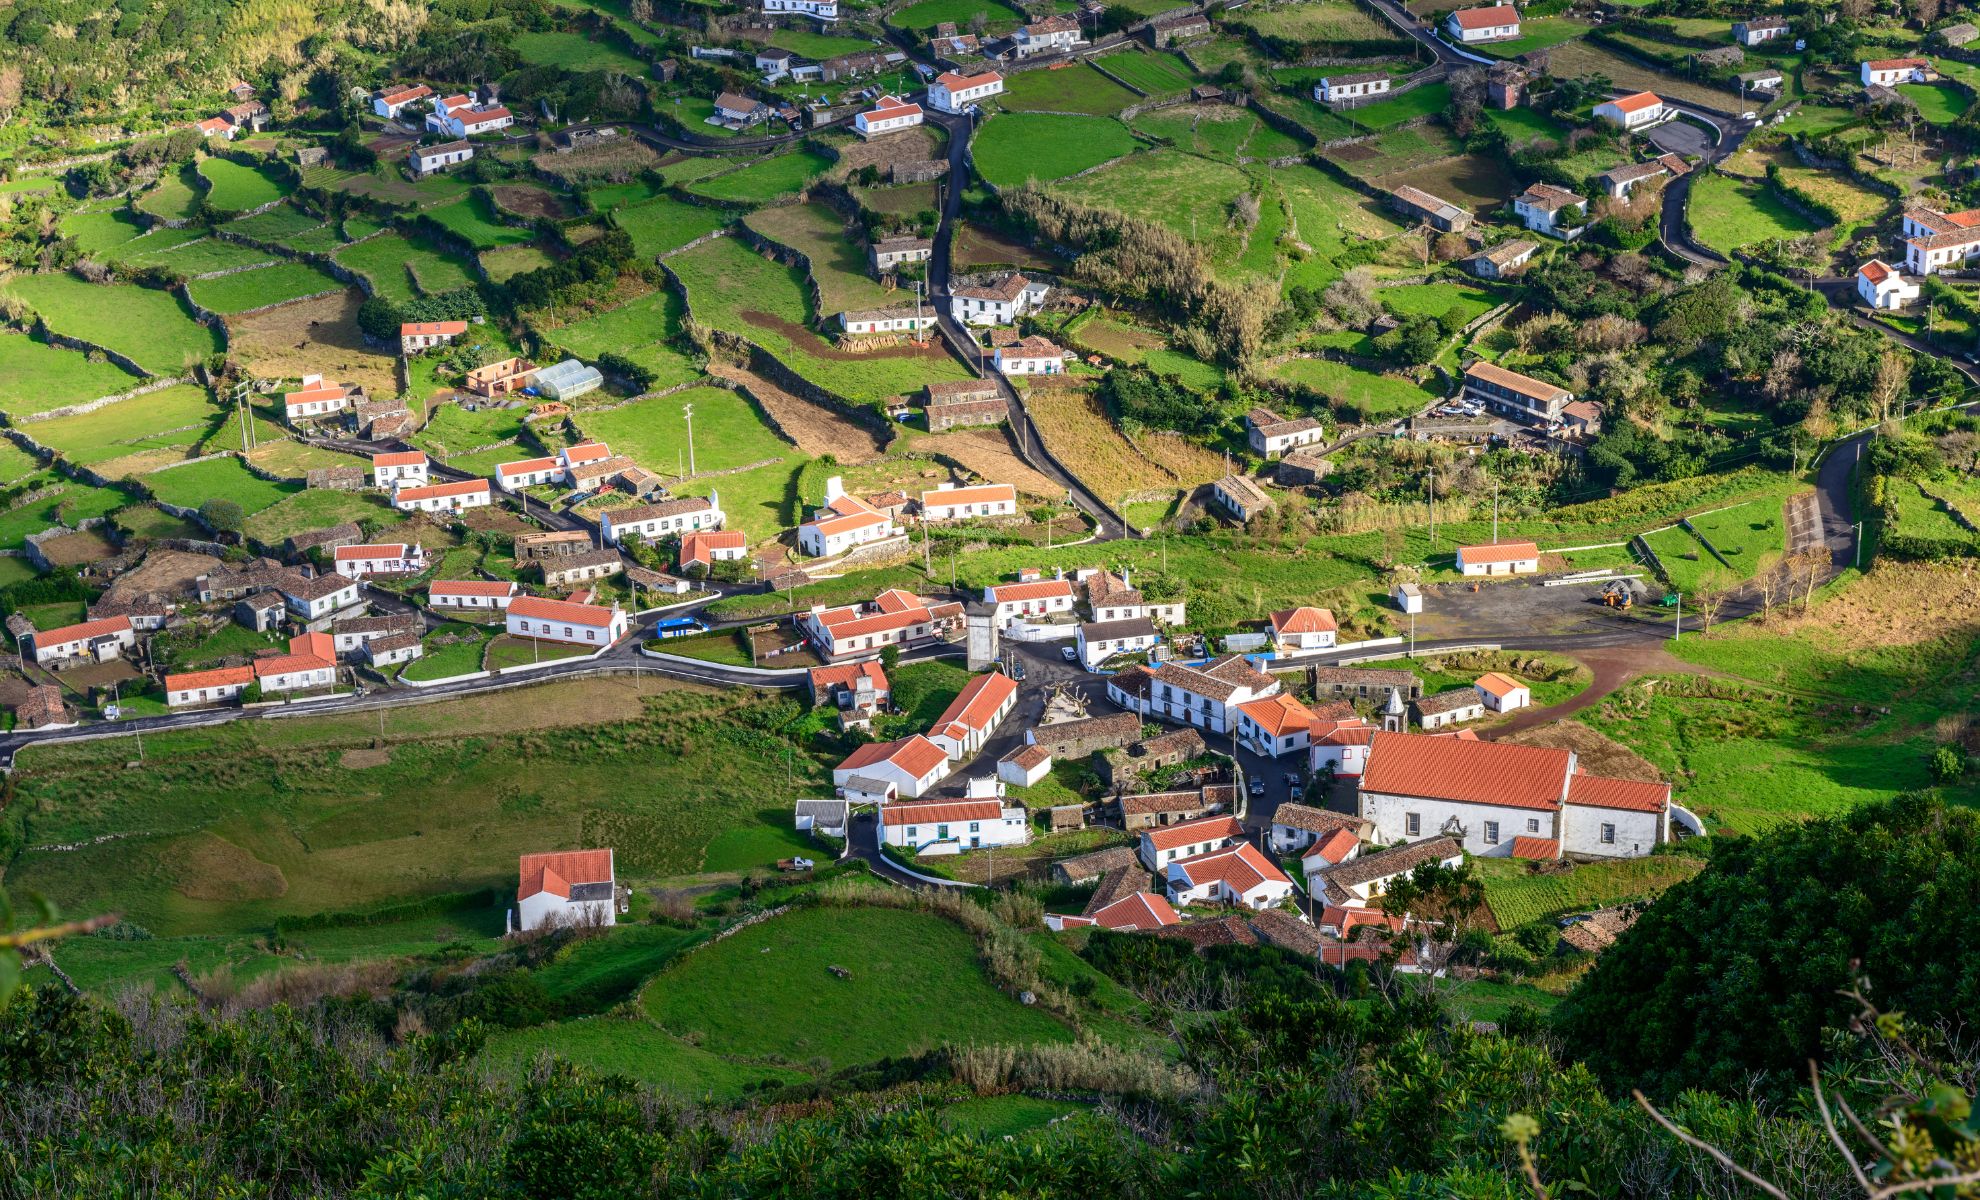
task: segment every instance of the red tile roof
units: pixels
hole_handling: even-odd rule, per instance
[[[883,805],[882,818],[885,826],[896,827],[917,824],[1001,820],[1003,807],[997,800],[954,800],[956,801],[900,802]]]
[[[1070,599],[1074,594],[1072,584],[1064,580],[1049,580],[1036,582],[996,585],[991,588],[992,599],[998,603],[1027,601],[1065,597]]]
[[[1317,858],[1331,865],[1337,865],[1346,860],[1348,855],[1360,842],[1354,831],[1342,827],[1320,838],[1304,853],[1303,858]]]
[[[1146,892],[1136,892],[1098,910],[1092,914],[1092,923],[1111,930],[1140,931],[1171,926],[1180,923],[1180,917],[1164,896]]]
[[[1863,65],[1874,71],[1911,69],[1931,66],[1931,60],[1926,58],[1907,57],[1900,58],[1873,60],[1866,60]]]
[[[978,732],[990,729],[998,710],[1017,692],[1016,682],[999,670],[973,677],[934,723],[938,729],[956,723]]]
[[[562,453],[564,460],[573,465],[600,460],[611,456],[608,444],[595,441],[587,441],[565,448]]]
[[[1488,28],[1519,24],[1520,20],[1517,8],[1509,4],[1487,7],[1457,10],[1453,15],[1461,29],[1471,29]]]
[[[922,779],[948,761],[948,755],[943,749],[922,735],[916,734],[890,742],[867,744],[859,747],[838,766],[842,770],[859,770],[881,762],[889,762],[905,771],[914,779]]]
[[[695,532],[684,534],[681,538],[679,550],[679,561],[684,565],[691,563],[713,563],[713,551],[743,549],[747,546],[745,534],[739,529],[707,532]]]
[[[401,336],[434,335],[458,335],[465,332],[469,323],[461,319],[449,321],[417,322],[401,323]]]
[[[127,615],[119,615],[36,632],[33,636],[36,646],[55,645],[73,641],[83,641],[110,634],[133,631],[132,623]]]
[[[435,581],[429,585],[429,598],[435,595],[453,595],[483,597],[507,597],[516,595],[520,585],[510,582],[470,580],[466,581]]]
[[[970,76],[964,76],[951,72],[946,72],[936,78],[935,82],[951,92],[964,90],[991,83],[1002,83],[1002,76],[996,72],[985,72]]]
[[[372,456],[373,467],[423,465],[428,463],[428,457],[423,451],[413,450],[412,451],[379,453]]]
[[[925,492],[921,493],[921,503],[924,509],[932,505],[945,507],[969,504],[982,504],[1016,500],[1016,489],[1010,484],[986,484]]]
[[[1488,672],[1475,680],[1475,686],[1486,693],[1503,700],[1517,690],[1527,689],[1528,685],[1507,675],[1496,672]]]
[[[1857,273],[1873,284],[1878,284],[1897,274],[1891,267],[1880,260],[1873,259],[1860,266]]]
[[[334,561],[353,561],[389,558],[405,558],[409,551],[409,547],[402,543],[340,546],[333,551]]]
[[[241,666],[167,675],[164,679],[165,690],[169,693],[177,691],[238,685],[245,686],[254,680],[254,668],[247,666]]]
[[[520,596],[513,600],[508,610],[510,614],[520,617],[569,622],[596,628],[609,628],[615,610],[603,606],[573,603],[530,596]]]
[[[1646,783],[1593,775],[1578,771],[1570,778],[1567,802],[1572,805],[1662,814],[1668,806],[1671,788],[1667,783]]]
[[[1511,848],[1511,857],[1519,859],[1542,860],[1551,861],[1560,857],[1560,848],[1558,840],[1526,836],[1516,836],[1513,840]]]
[[[1312,713],[1300,702],[1283,693],[1251,701],[1238,707],[1239,711],[1275,739],[1302,730],[1310,729],[1313,722]]]
[[[1260,851],[1248,842],[1241,842],[1234,846],[1185,859],[1169,865],[1179,867],[1191,884],[1198,886],[1212,882],[1220,882],[1241,896],[1264,883],[1282,883],[1290,886],[1290,879]]]
[[[1664,102],[1653,93],[1645,91],[1618,98],[1609,102],[1619,111],[1625,114],[1643,110]]]
[[[1537,559],[1539,554],[1536,543],[1525,541],[1463,546],[1459,547],[1457,553],[1465,563],[1489,564],[1514,562]]]
[[[1281,635],[1332,632],[1338,631],[1338,624],[1331,609],[1307,606],[1271,613],[1270,622],[1275,632]]]
[[[1227,815],[1218,815],[1143,831],[1142,835],[1157,852],[1199,843],[1241,838],[1243,834],[1242,826],[1235,818]]]
[[[554,457],[541,457],[498,464],[496,468],[496,476],[505,478],[512,475],[524,475],[562,469],[562,464]]]
[[[568,898],[571,884],[612,882],[614,878],[612,849],[594,849],[577,851],[528,854],[520,857],[520,883],[516,899],[521,900],[545,892]]]
[[[838,687],[854,687],[862,676],[870,679],[876,692],[886,692],[890,690],[889,681],[881,665],[874,661],[815,667],[809,670],[809,681],[814,695]]]
[[[487,479],[472,479],[461,481],[399,489],[394,495],[395,500],[414,500],[457,496],[489,491],[491,485]]]
[[[1543,747],[1381,731],[1374,737],[1360,788],[1368,792],[1553,811],[1557,811],[1567,789],[1572,756],[1569,751]]]

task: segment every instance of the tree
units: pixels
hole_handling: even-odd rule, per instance
[[[1796,552],[1788,557],[1787,565],[1792,586],[1800,592],[1805,612],[1812,606],[1812,593],[1833,562],[1827,547],[1819,546]]]
[[[1603,954],[1558,1011],[1555,1025],[1573,1051],[1610,1082],[1669,1097],[1690,1086],[1787,1094],[1805,1080],[1806,1062],[1822,1051],[1826,1031],[1845,1027],[1853,1012],[1844,990],[1865,976],[1880,1003],[1924,1023],[1980,1011],[1980,973],[1970,968],[1980,950],[1980,814],[1916,793],[1860,808],[1844,816],[1781,827],[1763,839],[1717,838],[1710,862],[1697,877],[1670,890]]]
[[[245,515],[242,505],[230,499],[215,497],[203,502],[198,511],[201,519],[210,528],[218,532],[238,533],[244,527]]]
[[[1469,137],[1475,130],[1482,111],[1485,94],[1485,76],[1482,68],[1472,66],[1455,69],[1447,76],[1451,106],[1446,114],[1453,130],[1461,137]]]
[[[1486,911],[1483,887],[1467,862],[1454,867],[1428,861],[1392,883],[1382,898],[1382,907],[1387,913],[1406,915],[1409,925],[1390,951],[1395,956],[1412,940],[1425,979],[1440,977],[1464,951],[1475,946],[1474,935],[1482,931],[1481,915]]]
[[[882,669],[890,674],[898,669],[900,661],[900,651],[898,645],[890,644],[882,648],[880,658]]]
[[[1732,592],[1734,585],[1728,574],[1721,569],[1704,573],[1689,598],[1694,612],[1701,622],[1701,633],[1708,633]]]

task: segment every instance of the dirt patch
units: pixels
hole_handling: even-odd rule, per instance
[[[114,555],[117,549],[108,539],[93,531],[84,531],[45,540],[39,543],[42,553],[53,564],[59,566],[79,565],[99,561]]]
[[[658,164],[661,156],[637,138],[622,137],[593,143],[564,153],[546,152],[532,157],[531,166],[562,181],[573,182],[602,177],[627,179]]]
[[[345,749],[339,756],[339,766],[348,770],[363,770],[388,765],[392,756],[390,748],[364,749]]]
[[[1766,624],[1752,618],[1726,630],[1715,629],[1712,637],[1735,636],[1748,629],[1758,636],[1802,638],[1839,651],[1870,645],[1913,645],[1980,626],[1980,565],[1966,561],[1942,563],[1877,563],[1871,571],[1834,594],[1818,599],[1811,614],[1778,606]]]
[[[490,507],[470,509],[459,515],[461,520],[469,529],[480,531],[491,531],[513,534],[536,531],[536,527],[522,520],[519,515],[505,508]]]
[[[870,461],[886,448],[880,434],[844,414],[793,395],[748,370],[725,363],[710,362],[709,374],[739,383],[749,392],[800,450],[814,458],[830,454],[843,463],[852,464]]]
[[[179,551],[153,549],[133,568],[119,575],[106,590],[102,598],[104,602],[114,604],[128,603],[149,592],[172,594],[186,589],[199,575],[214,572],[220,560],[204,555]]]
[[[1333,148],[1326,153],[1325,157],[1337,162],[1350,162],[1367,161],[1380,157],[1380,153],[1373,146],[1363,143],[1354,143]]]
[[[65,687],[79,694],[86,694],[93,688],[107,688],[114,684],[121,684],[141,677],[141,673],[130,663],[121,658],[108,661],[81,666],[59,672],[56,677]]]
[[[1012,484],[1022,493],[1047,497],[1061,497],[1064,490],[1060,484],[1033,468],[1020,457],[1005,426],[952,431],[919,439],[915,444],[917,449],[948,456],[985,479]]]
[[[811,329],[758,310],[743,310],[740,314],[748,324],[781,334],[804,352],[818,358],[834,361],[869,361],[894,358],[933,360],[950,358],[942,341],[933,338],[924,346],[907,344],[864,353],[856,353],[838,349]]]
[[[1664,782],[1662,775],[1653,764],[1623,744],[1575,720],[1559,720],[1520,732],[1500,740],[1517,744],[1570,750],[1575,752],[1580,766],[1593,774],[1644,782]]]
[[[211,834],[203,833],[174,842],[163,857],[176,869],[179,879],[174,890],[194,901],[237,902],[278,898],[287,892],[286,878],[277,866],[259,860],[243,848]]]
[[[962,223],[955,237],[952,252],[955,268],[965,270],[992,267],[1030,268],[1051,270],[1063,265],[1057,257],[997,230],[972,223]]]
[[[574,215],[571,206],[560,197],[538,188],[504,184],[491,189],[496,204],[507,211],[530,218],[562,219]]]
[[[189,454],[187,448],[168,448],[140,452],[97,463],[92,468],[95,472],[108,478],[125,478],[149,473],[162,467],[183,461]]]
[[[394,359],[366,345],[355,321],[364,296],[357,289],[349,289],[331,296],[289,304],[269,311],[228,319],[230,355],[252,373],[264,377],[298,377],[304,373],[321,373],[336,380],[361,383],[374,394],[390,396],[398,393]]]

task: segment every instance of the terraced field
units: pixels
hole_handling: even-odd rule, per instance
[[[1139,144],[1123,125],[1110,117],[1016,112],[1000,114],[983,124],[971,147],[978,172],[989,182],[1000,187],[1017,186],[1031,180],[1050,182],[1133,152]]]
[[[0,377],[8,380],[7,395],[0,407],[11,418],[82,403],[105,396],[120,394],[138,386],[142,380],[101,357],[93,359],[82,352],[33,340],[25,334],[0,331]]]
[[[857,230],[850,231],[835,211],[819,201],[800,205],[782,205],[758,211],[745,219],[745,223],[765,238],[804,254],[810,263],[812,277],[819,290],[819,302],[822,314],[883,307],[900,301],[901,292],[885,288],[867,272],[867,253],[856,240]]]
[[[220,350],[219,334],[195,321],[179,300],[168,292],[123,285],[92,285],[70,275],[47,274],[18,277],[4,285],[4,291],[21,299],[58,332],[122,353],[153,374],[176,374],[191,363],[204,359]]]

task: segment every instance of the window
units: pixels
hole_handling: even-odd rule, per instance
[[[1538,833],[1540,830],[1540,821],[1536,818],[1529,818],[1526,824],[1528,833]]]
[[[1405,817],[1405,829],[1406,835],[1414,837],[1420,833],[1420,815],[1415,813],[1407,813]]]
[[[518,622],[519,631],[528,632],[530,628],[528,620],[524,619]]]
[[[1490,846],[1499,843],[1499,824],[1495,821],[1485,821],[1483,825],[1483,841]]]
[[[937,837],[941,840],[946,840],[949,836],[949,828],[947,824],[938,824]]]
[[[1614,824],[1603,823],[1600,830],[1600,839],[1603,844],[1614,844],[1616,840],[1616,828]]]
[[[971,821],[969,831],[974,834],[980,832],[980,822]]]

